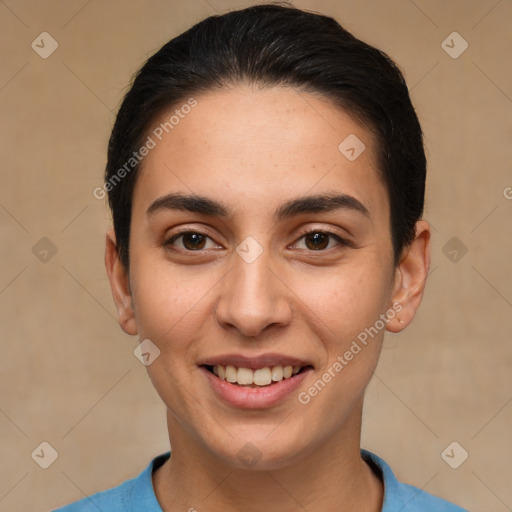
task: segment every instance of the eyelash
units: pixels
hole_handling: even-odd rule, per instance
[[[323,229],[312,229],[302,232],[297,240],[297,242],[312,234],[324,234],[336,240],[339,246],[351,247],[351,245],[348,241],[342,238],[337,234],[325,228]],[[184,235],[189,234],[196,234],[212,239],[212,238],[209,234],[199,231],[189,230],[185,230],[175,234],[166,241],[164,245],[168,246],[172,246],[174,242]],[[317,249],[319,250],[305,249],[309,252],[316,253],[328,252],[335,248],[326,249]],[[179,250],[191,253],[195,252],[200,253],[206,250],[204,249],[192,250],[181,248]]]

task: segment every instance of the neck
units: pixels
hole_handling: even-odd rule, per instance
[[[168,413],[168,421],[174,445],[171,458],[154,473],[153,480],[156,496],[164,512],[204,510],[222,510],[228,512],[243,510],[252,511],[285,512],[303,509],[311,512],[322,511],[346,512],[350,511],[381,512],[383,493],[382,482],[362,459],[360,453],[360,434],[354,436],[353,432],[360,433],[362,402],[352,423],[307,456],[284,468],[267,471],[234,468],[197,444],[196,440],[178,434]]]

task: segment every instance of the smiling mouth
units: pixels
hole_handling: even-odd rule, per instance
[[[281,381],[289,379],[303,372],[308,369],[312,369],[312,366],[293,366],[289,365],[285,366],[280,365],[263,367],[254,370],[242,367],[236,367],[232,365],[219,365],[203,365],[207,370],[221,380],[243,387],[258,388],[271,386]]]

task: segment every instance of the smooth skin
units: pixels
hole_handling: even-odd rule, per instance
[[[383,496],[382,482],[359,456],[363,396],[378,361],[385,331],[400,332],[411,322],[420,303],[430,263],[430,229],[426,220],[417,221],[415,241],[402,252],[399,265],[394,267],[389,218],[390,208],[386,190],[378,174],[374,141],[371,132],[323,97],[288,87],[260,88],[248,85],[239,85],[196,96],[198,104],[145,158],[134,190],[130,236],[130,272],[119,261],[113,230],[106,235],[106,265],[121,326],[126,333],[151,340],[162,352],[146,370],[166,407],[172,458],[153,474],[154,490],[164,512],[203,510],[284,512],[289,511],[380,512]],[[233,352],[251,357],[270,352],[308,360],[313,367],[300,388],[274,407],[255,410],[239,409],[219,400],[198,365],[203,359]],[[402,309],[306,406],[298,401],[298,392],[307,391],[351,344],[360,332],[371,326],[398,301]],[[349,207],[314,213],[303,212],[276,221],[273,211],[289,200],[317,194],[348,194],[366,206],[369,216]],[[230,214],[226,217],[163,208],[147,213],[154,201],[171,193],[196,194],[222,203]],[[366,146],[365,152],[351,162],[337,148],[349,134],[355,134]],[[248,264],[235,250],[248,237],[253,237],[264,250],[256,260]],[[257,448],[261,457],[256,465],[247,468],[237,454],[249,442]],[[169,240],[182,231],[204,234],[203,238],[187,235]],[[336,235],[317,238],[304,232],[323,233],[328,231]]]

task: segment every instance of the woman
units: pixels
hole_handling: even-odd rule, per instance
[[[385,331],[400,332],[411,322],[420,303],[430,263],[430,227],[422,218],[426,168],[421,129],[400,71],[385,54],[352,36],[331,18],[283,6],[263,5],[208,18],[166,44],[143,65],[121,106],[110,140],[105,185],[94,195],[108,194],[114,225],[106,240],[106,265],[122,330],[141,339],[139,354],[165,406],[172,451],[155,458],[137,478],[58,510],[62,512],[89,511],[296,511],[455,511],[463,509],[397,481],[388,465],[376,455],[360,448],[361,421],[364,393],[378,361]]]

